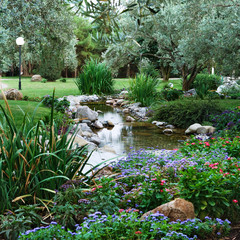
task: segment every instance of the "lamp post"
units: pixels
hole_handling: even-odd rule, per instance
[[[16,43],[19,47],[19,90],[21,90],[21,47],[24,43],[24,38],[20,37],[19,36],[16,40]]]

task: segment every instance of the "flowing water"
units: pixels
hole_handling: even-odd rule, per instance
[[[172,149],[177,148],[181,146],[181,141],[186,139],[183,129],[174,129],[174,134],[170,135],[166,135],[162,133],[163,129],[161,129],[150,123],[142,122],[136,122],[130,123],[125,121],[125,114],[118,112],[118,109],[104,104],[89,104],[88,106],[93,110],[97,111],[98,109],[104,113],[99,113],[99,121],[105,121],[109,120],[114,123],[115,126],[112,128],[106,128],[96,131],[101,139],[102,143],[101,142],[100,148],[106,145],[114,149],[117,154],[121,154],[125,152],[128,152],[132,149],[149,148],[168,149]]]

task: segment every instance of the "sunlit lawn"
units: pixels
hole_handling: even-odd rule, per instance
[[[29,117],[32,117],[33,113],[39,102],[25,101],[20,101],[8,100],[8,103],[14,119],[17,125],[20,126],[23,120],[24,114],[27,113]],[[49,116],[50,114],[50,108],[45,107],[43,104],[39,104],[41,105],[37,108],[35,118],[35,122],[40,119],[44,119],[45,116]],[[5,111],[9,114],[5,103],[4,100],[0,100],[0,104],[4,107]],[[2,117],[2,115],[1,116],[0,114],[0,120]],[[2,114],[2,111],[0,111],[1,114]]]
[[[79,95],[80,93],[74,81],[74,78],[67,78],[67,80],[65,83],[58,80],[54,82],[48,82],[44,83],[40,82],[31,82],[31,78],[29,77],[22,77],[21,81],[22,83],[22,88],[21,92],[23,93],[23,96],[33,97],[37,97],[41,98],[46,95],[51,95],[53,91],[54,87],[55,89],[56,97],[61,97],[69,95]],[[114,89],[116,90],[121,89],[125,89],[129,88],[129,81],[132,81],[127,78],[118,78],[114,79]],[[2,80],[1,82],[8,85],[8,89],[13,88],[18,89],[18,85],[19,81],[18,77],[4,77],[4,79],[9,79],[7,80]],[[174,84],[174,88],[181,89],[181,80],[179,79],[177,80],[170,80],[169,82],[173,83]],[[159,91],[167,84],[161,80],[159,82],[158,89]]]

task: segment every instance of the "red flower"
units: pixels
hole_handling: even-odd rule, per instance
[[[142,232],[140,231],[136,231],[135,234],[142,234]]]
[[[123,212],[125,210],[123,209],[119,209],[119,213]]]
[[[233,201],[234,203],[238,203],[238,200],[234,199]]]
[[[158,178],[154,178],[150,180],[155,181],[158,180],[156,179]]]
[[[206,146],[210,147],[208,146],[210,146],[209,142],[204,142]]]
[[[231,143],[228,141],[226,141],[226,143]]]

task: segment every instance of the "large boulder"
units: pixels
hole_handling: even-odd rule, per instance
[[[42,80],[42,79],[41,75],[33,75],[31,79],[31,82],[41,82]]]
[[[4,92],[4,93],[7,99],[12,100],[21,100],[23,99],[23,95],[19,90],[15,89],[11,89]]]
[[[186,131],[185,130],[185,134],[193,133],[197,133],[196,132],[198,128],[202,127],[201,124],[197,123],[190,125]]]
[[[194,124],[189,126],[189,127],[185,132],[185,134],[197,133],[198,134],[212,134],[214,133],[216,129],[214,127],[210,126],[203,126],[198,123],[196,123]]]
[[[158,212],[158,213],[163,214],[169,218],[171,222],[172,221],[175,221],[179,219],[182,221],[184,221],[188,219],[192,219],[195,217],[194,208],[193,204],[190,202],[180,198],[177,198],[177,199],[162,205],[142,215],[141,219],[143,219],[147,217],[151,214],[154,214]]]
[[[240,85],[238,85],[238,83],[234,80],[229,79],[231,78],[225,78],[225,79],[222,85],[219,86],[216,91],[217,93],[222,95],[226,95],[232,92],[240,91]]]
[[[92,110],[87,106],[79,106],[77,109],[77,111],[75,117],[76,118],[83,119],[87,119],[91,121],[94,121],[98,119],[98,114],[97,112]]]

